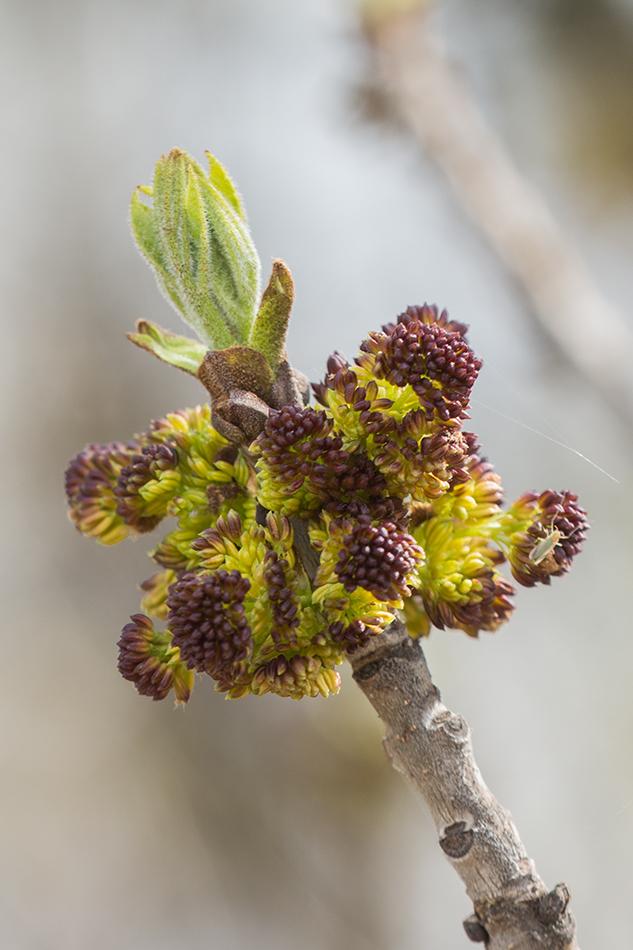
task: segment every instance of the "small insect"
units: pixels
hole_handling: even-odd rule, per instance
[[[543,539],[539,541],[531,551],[529,556],[534,565],[538,565],[546,559],[548,555],[552,554],[555,548],[565,536],[557,529],[553,527]]]

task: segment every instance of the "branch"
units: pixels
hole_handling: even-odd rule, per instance
[[[442,703],[438,689],[433,685],[420,642],[410,639],[403,624],[397,621],[350,658],[355,680],[387,727],[383,746],[393,766],[405,776],[428,805],[438,830],[440,846],[464,883],[476,911],[463,925],[471,941],[485,943],[491,950],[577,950],[574,919],[568,908],[569,890],[561,883],[549,893],[527,854],[509,813],[501,807],[485,784],[474,759],[469,729],[462,717],[449,711]]]
[[[576,367],[593,382],[619,414],[630,422],[633,418],[633,387],[630,370],[633,365],[633,334],[618,312],[600,294],[576,249],[565,238],[539,193],[519,173],[500,138],[488,127],[468,89],[451,64],[449,56],[432,31],[426,3],[412,11],[384,14],[366,22],[366,31],[375,54],[381,92],[404,125],[412,132],[448,179],[457,200],[527,295],[536,321]]]

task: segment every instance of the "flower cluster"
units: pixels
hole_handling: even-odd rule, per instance
[[[422,313],[406,312],[388,332],[371,333],[361,346],[362,355],[358,364],[375,377],[403,390],[409,387],[416,395],[427,422],[435,420],[445,424],[453,424],[465,418],[471,390],[481,367],[481,360],[475,357],[459,331],[449,331],[433,319],[434,315],[428,308],[428,316],[422,307]]]
[[[466,343],[466,328],[433,307],[412,307],[363,342],[353,365],[337,353],[329,358],[325,380],[313,387],[320,408],[302,404],[298,396],[278,409],[256,398],[264,428],[250,446],[229,440],[214,428],[210,406],[172,413],[126,444],[90,445],[71,462],[65,478],[71,518],[79,530],[107,545],[156,528],[168,516],[177,520],[150,555],[161,569],[142,584],[144,614],[136,614],[121,635],[119,669],[143,694],[160,700],[173,689],[178,702],[188,701],[195,673],[206,673],[228,697],[269,693],[292,698],[335,694],[341,682],[335,668],[401,614],[413,636],[428,635],[431,626],[460,628],[471,636],[495,630],[511,616],[513,587],[499,569],[506,559],[516,581],[528,587],[566,572],[587,535],[588,519],[571,492],[527,492],[504,512],[500,479],[479,453],[476,437],[462,428],[481,363]],[[248,416],[248,398],[240,395],[238,421]],[[150,616],[165,625],[157,631]]]
[[[537,583],[550,584],[550,577],[561,575],[569,570],[574,556],[579,553],[586,538],[588,523],[585,512],[578,504],[578,496],[569,492],[546,491],[539,494],[530,491],[520,496],[500,519],[500,528],[495,534],[496,541],[506,549],[514,578],[523,586],[530,587]]]
[[[200,574],[193,572],[187,573],[172,587],[167,602],[172,641],[179,650],[189,669],[207,673],[223,685],[239,681],[247,659],[253,652],[253,642],[244,607],[244,600],[251,583],[236,570],[230,572],[220,571]]]
[[[424,552],[407,533],[399,532],[394,524],[387,522],[374,526],[368,516],[361,516],[352,529],[345,537],[338,556],[335,572],[346,591],[351,593],[359,586],[371,592],[379,601],[390,602],[409,596],[407,583],[418,563],[422,560]]]
[[[362,450],[348,451],[343,446],[343,434],[334,430],[334,422],[325,412],[306,407],[288,406],[271,413],[256,446],[262,472],[274,472],[274,478],[262,478],[259,496],[260,503],[270,509],[291,516],[324,509],[333,514],[351,514],[350,506],[354,505],[354,515],[370,514],[377,518],[404,512],[401,497],[389,497],[386,477]]]
[[[193,675],[181,660],[179,651],[169,634],[157,631],[148,617],[142,614],[136,614],[131,617],[131,622],[124,627],[118,644],[119,648],[118,668],[123,677],[133,683],[140,694],[150,696],[156,701],[165,698],[173,688],[178,705],[188,703],[193,685]]]
[[[70,509],[70,517],[79,531],[90,537],[95,537],[106,545],[115,544],[128,536],[132,529],[118,512],[118,501],[114,493],[120,473],[129,464],[141,447],[139,442],[133,441],[125,444],[115,443],[108,445],[90,444],[74,458],[65,474],[65,487]]]

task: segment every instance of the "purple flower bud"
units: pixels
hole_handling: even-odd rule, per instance
[[[437,306],[424,304],[423,306],[409,306],[406,311],[399,316],[395,322],[383,326],[383,331],[388,334],[392,332],[398,323],[402,323],[406,326],[413,322],[432,324],[436,324],[448,332],[456,332],[465,340],[468,329],[468,325],[453,320],[449,320],[448,312],[445,310],[439,313]]]
[[[120,473],[114,492],[118,500],[117,512],[129,526],[140,533],[152,531],[162,519],[162,515],[146,515],[146,502],[139,493],[139,489],[150,481],[158,478],[163,471],[175,469],[178,463],[178,451],[172,446],[165,442],[164,444],[151,444],[142,448],[142,452],[133,456],[130,462]]]
[[[511,584],[493,569],[485,569],[473,578],[474,583],[468,598],[445,600],[431,587],[413,595],[413,600],[420,600],[432,624],[439,629],[458,627],[469,635],[476,638],[480,630],[492,632],[508,620],[515,605],[508,599],[516,593]]]
[[[387,522],[374,527],[368,517],[362,516],[344,540],[335,569],[337,577],[349,593],[358,587],[368,590],[380,601],[397,601],[409,595],[407,579],[423,556],[422,550],[410,535],[399,531],[393,523]]]
[[[450,332],[435,322],[423,322],[417,319],[409,319],[393,326],[388,333],[372,333],[361,345],[361,351],[368,354],[375,376],[399,387],[410,385],[418,397],[428,422],[434,420],[454,426],[465,418],[471,390],[481,367],[481,360],[474,355],[459,332]],[[361,358],[363,366],[370,366],[369,362]]]
[[[220,570],[209,574],[187,573],[171,588],[167,603],[169,609],[168,622],[173,635],[173,643],[180,648],[181,655],[189,668],[207,673],[215,679],[232,681],[233,675],[243,671],[240,664],[252,655],[253,643],[243,603],[251,583],[236,570],[229,572]]]
[[[141,448],[140,443],[132,441],[125,444],[115,443],[104,445],[90,444],[71,461],[65,474],[65,486],[70,508],[70,518],[81,532],[92,537],[96,537],[104,544],[115,543],[130,534],[117,510],[117,499],[115,495],[115,487],[120,473]]]
[[[508,557],[514,578],[524,586],[530,587],[538,583],[549,584],[551,576],[560,576],[570,569],[573,558],[581,551],[589,525],[585,510],[578,505],[578,496],[568,491],[558,492],[547,490],[538,495],[533,492],[526,493],[517,500],[509,511],[517,517],[529,518],[531,522],[526,530],[515,532],[511,538],[511,545]]]
[[[150,696],[155,702],[164,699],[173,688],[178,702],[185,703],[189,700],[193,681],[192,674],[188,673],[179,659],[177,651],[173,649],[169,630],[162,633],[156,631],[150,619],[142,614],[136,614],[131,617],[131,622],[124,627],[118,644],[119,648],[118,668],[123,677],[134,684],[139,694]]]
[[[363,451],[351,453],[343,448],[342,438],[324,412],[308,408],[301,409],[290,406],[278,411],[272,410],[262,433],[252,448],[262,457],[259,466],[263,497],[270,506],[283,508],[286,499],[291,499],[290,504],[295,506],[297,493],[301,490],[305,510],[314,510],[323,507],[336,517],[343,516],[355,517],[362,513],[368,513],[376,519],[388,517],[402,518],[403,508],[400,497],[391,497],[384,477]]]
[[[287,560],[279,557],[275,551],[269,549],[264,558],[264,581],[266,585],[268,598],[271,606],[273,623],[270,636],[278,647],[282,642],[287,646],[292,646],[297,649],[295,632],[300,623],[299,601],[295,591],[289,582],[293,580],[293,573],[289,569]]]
[[[270,692],[282,697],[288,697],[297,700],[305,696],[316,696],[325,692],[318,684],[318,678],[323,668],[322,662],[318,657],[295,654],[287,658],[282,655],[277,655],[258,667],[253,676],[251,687],[253,693],[260,695]],[[325,693],[337,692],[340,681],[338,675],[329,670],[333,680]]]
[[[341,646],[348,655],[352,655],[360,648],[365,647],[368,643],[372,635],[372,631],[361,620],[357,619],[347,625],[340,621],[330,624],[328,628],[328,637],[335,643]]]

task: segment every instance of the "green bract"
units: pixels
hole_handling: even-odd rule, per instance
[[[264,292],[259,310],[250,335],[249,345],[263,354],[276,374],[281,363],[286,357],[285,347],[287,330],[294,297],[294,286],[290,272],[283,261],[278,260],[273,263],[273,270],[268,284]]]

